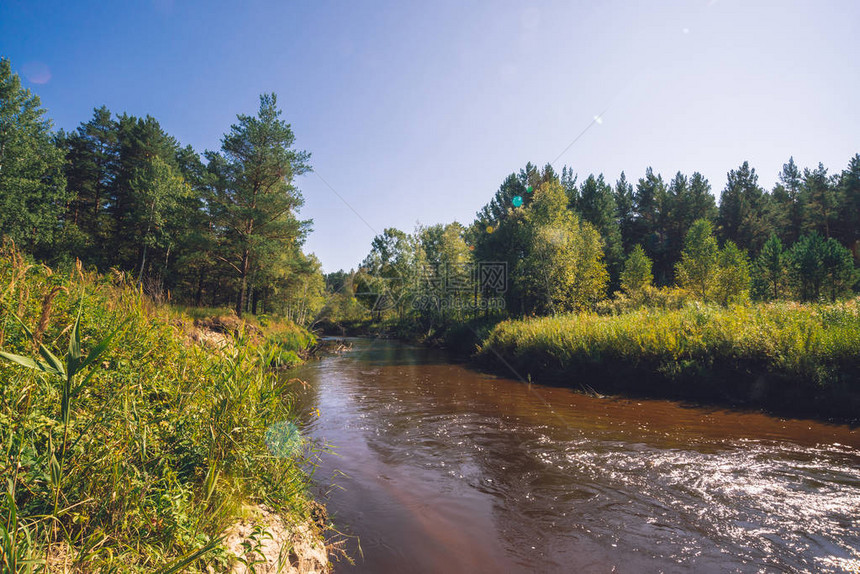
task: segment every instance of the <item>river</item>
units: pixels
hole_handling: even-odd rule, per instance
[[[566,389],[541,386],[481,373],[450,360],[444,352],[382,340],[353,340],[353,350],[302,366],[295,374],[308,383],[301,394],[305,436],[332,446],[333,453],[322,454],[315,477],[320,493],[356,564],[336,563],[335,572],[409,573],[434,572],[841,572],[860,567],[860,429],[661,401],[590,397]]]

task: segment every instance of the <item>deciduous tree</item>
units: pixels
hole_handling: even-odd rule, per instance
[[[679,286],[693,293],[703,300],[709,300],[713,292],[719,268],[719,247],[713,233],[713,227],[711,223],[703,218],[693,223],[687,235],[681,260],[676,267],[676,280]]]
[[[625,262],[623,270],[621,274],[621,290],[627,295],[632,296],[641,293],[653,285],[652,263],[641,246],[637,245],[633,249]]]

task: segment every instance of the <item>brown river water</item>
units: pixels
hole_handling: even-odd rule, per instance
[[[670,401],[589,397],[567,389],[542,386],[484,374],[452,361],[444,352],[381,340],[353,340],[353,350],[303,366],[295,374],[310,384],[303,391],[304,436],[331,445],[333,453],[322,454],[315,476],[320,495],[356,564],[338,561],[334,572],[410,573],[511,572],[839,572],[860,570],[860,430],[804,420],[786,420],[755,413],[685,405]]]

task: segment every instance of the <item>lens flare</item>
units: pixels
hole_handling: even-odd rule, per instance
[[[45,84],[49,82],[52,76],[50,69],[45,63],[37,61],[32,61],[30,62],[24,63],[21,70],[24,77],[34,84]]]
[[[288,421],[281,421],[273,424],[268,427],[265,433],[265,442],[272,456],[282,458],[293,457],[302,447],[303,440],[299,430],[294,424]]]
[[[514,196],[512,200],[512,203],[514,207],[519,207],[523,205],[523,198],[520,196]]]

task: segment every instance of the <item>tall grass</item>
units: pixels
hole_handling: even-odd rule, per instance
[[[0,476],[4,477],[0,499],[0,571],[19,572],[72,569],[106,572],[223,569],[228,559],[217,538],[237,518],[246,502],[265,502],[269,507],[301,516],[309,513],[307,445],[286,457],[270,455],[265,443],[266,431],[273,423],[295,419],[289,383],[263,366],[270,358],[264,345],[240,343],[218,353],[189,343],[169,310],[156,308],[120,276],[99,277],[74,270],[64,275],[26,261],[9,249],[0,253],[0,349],[19,358],[0,362]],[[42,330],[36,339],[33,324]]]
[[[479,356],[492,361],[501,357],[525,373],[563,380],[570,384],[631,390],[649,394],[731,399],[811,412],[825,416],[858,417],[860,406],[860,299],[831,305],[801,305],[793,303],[724,307],[690,304],[679,310],[642,309],[611,316],[580,314],[502,322],[493,329],[480,348]]]

